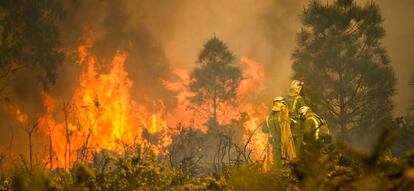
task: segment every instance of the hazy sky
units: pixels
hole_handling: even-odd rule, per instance
[[[145,100],[155,98],[175,98],[162,87],[162,79],[167,78],[173,69],[178,68],[190,69],[196,66],[197,55],[205,42],[210,38],[215,35],[225,42],[234,53],[238,60],[244,56],[256,61],[264,66],[268,77],[265,90],[261,95],[261,100],[272,100],[274,96],[284,95],[289,84],[292,73],[291,66],[291,54],[296,45],[295,38],[300,28],[299,16],[308,2],[307,0],[172,0],[138,0],[113,1],[91,0],[83,1],[65,0],[66,18],[61,27],[62,42],[63,46],[79,46],[79,37],[84,33],[86,28],[92,31],[96,39],[95,50],[98,57],[104,62],[110,60],[118,48],[127,51],[128,55],[126,67],[133,84],[132,98]],[[414,73],[414,66],[412,62],[414,42],[414,0],[377,0],[385,20],[384,24],[387,34],[383,42],[389,54],[398,79],[397,94],[394,98],[396,115],[402,115],[407,111],[408,105],[414,101],[414,87],[409,87],[409,76]],[[28,79],[28,75],[22,74],[15,86],[16,101],[26,113],[35,114],[34,108],[41,108],[41,95],[35,85],[26,85],[30,83],[35,83],[37,79]],[[60,69],[58,82],[53,90],[67,98],[71,95],[74,87],[79,85],[78,76],[80,70],[78,65],[72,59],[67,59]],[[3,124],[0,133],[6,135],[6,139],[0,139],[0,145],[8,145],[11,124]],[[21,128],[15,128],[16,140],[26,140],[25,134]],[[25,143],[14,145],[23,151]]]
[[[299,15],[309,1],[303,0],[235,0],[213,1],[197,0],[165,1],[142,1],[137,6],[137,1],[130,0],[126,6],[131,16],[132,23],[142,20],[155,37],[155,41],[161,43],[168,61],[172,67],[190,68],[195,66],[196,57],[203,44],[214,35],[223,40],[235,54],[238,58],[245,56],[257,61],[265,66],[269,78],[266,91],[263,96],[269,99],[277,95],[283,94],[289,83],[289,79],[292,73],[291,68],[291,54],[296,45],[295,40],[296,34],[300,29]],[[408,103],[413,103],[414,87],[409,87],[409,75],[414,72],[414,65],[411,60],[414,44],[414,10],[414,0],[377,0],[385,20],[384,24],[387,34],[383,42],[388,51],[398,79],[397,94],[394,98],[396,115],[401,115],[407,111]],[[371,2],[365,0],[357,2]]]
[[[414,86],[409,86],[410,75],[414,73],[414,64],[413,60],[414,46],[414,14],[413,10],[414,6],[414,1],[410,0],[377,0],[380,6],[385,19],[384,26],[387,32],[383,42],[388,52],[395,70],[396,76],[398,78],[397,91],[397,95],[393,98],[396,105],[395,110],[395,114],[400,115],[406,112],[409,104],[414,102]]]

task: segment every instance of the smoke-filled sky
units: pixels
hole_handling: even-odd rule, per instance
[[[126,68],[133,83],[132,97],[140,102],[161,98],[168,103],[174,103],[173,94],[166,90],[162,84],[163,80],[170,78],[173,70],[177,68],[191,69],[196,66],[197,56],[203,45],[209,38],[216,36],[225,42],[234,53],[238,60],[242,57],[247,57],[264,65],[267,77],[265,91],[259,96],[262,101],[270,100],[274,97],[284,95],[292,74],[291,66],[292,62],[291,55],[296,46],[296,35],[301,26],[299,17],[309,0],[227,0],[219,1],[185,0],[176,1],[170,0],[123,0],[119,1],[103,0],[64,0],[65,18],[60,24],[61,41],[64,49],[74,49],[82,43],[80,38],[89,32],[94,36],[95,41],[93,49],[101,63],[109,63],[117,50],[126,51],[127,55]],[[385,20],[384,25],[386,33],[383,43],[388,52],[398,80],[396,96],[394,98],[395,107],[394,111],[395,115],[404,115],[413,99],[414,88],[409,86],[410,74],[414,73],[414,66],[411,62],[411,49],[414,45],[414,27],[409,24],[414,17],[412,10],[414,6],[414,1],[408,0],[375,0],[379,5]],[[58,83],[53,89],[61,97],[67,97],[79,83],[79,66],[74,63],[76,58],[69,55],[60,68]],[[33,85],[27,85],[28,81],[37,82],[26,78],[31,75],[22,74],[14,86],[18,104],[38,109],[42,99],[38,89],[26,87],[37,87]],[[358,3],[367,3],[371,0],[357,0]]]
[[[238,59],[244,56],[253,59],[266,67],[268,79],[266,83],[267,88],[264,97],[270,100],[275,96],[284,94],[286,89],[289,84],[290,70],[290,55],[295,45],[295,34],[299,29],[299,24],[298,15],[303,8],[304,2],[298,1],[274,1],[266,0],[262,1],[242,0],[228,0],[226,1],[181,1],[177,4],[171,3],[153,3],[144,5],[144,15],[138,14],[132,17],[137,19],[143,18],[149,29],[160,42],[164,50],[170,65],[174,67],[189,68],[196,66],[195,61],[202,46],[208,39],[215,35],[225,42],[234,53]],[[135,1],[131,1],[129,7],[131,13],[135,13],[134,8]]]
[[[171,1],[138,1],[130,0],[124,4],[130,17],[130,24],[136,26],[143,24],[149,31],[155,43],[159,44],[166,56],[166,60],[171,67],[191,68],[195,66],[196,57],[202,46],[208,39],[215,35],[225,42],[238,58],[245,56],[257,61],[265,66],[268,78],[266,91],[263,96],[268,99],[284,93],[288,86],[290,77],[292,73],[291,66],[291,54],[296,45],[295,40],[296,34],[300,29],[300,23],[299,16],[308,2],[304,0],[236,0],[214,1],[191,0]],[[409,79],[414,70],[414,66],[411,62],[412,55],[411,53],[414,46],[414,26],[410,24],[414,18],[414,1],[408,0],[377,0],[385,20],[384,25],[386,32],[386,36],[383,43],[389,54],[398,79],[397,94],[394,98],[395,104],[395,115],[403,115],[407,110],[408,104],[413,102],[414,88],[409,86]],[[362,3],[371,1],[356,1]]]
[[[130,78],[133,83],[132,98],[139,102],[159,98],[166,100],[167,104],[174,101],[174,95],[163,87],[162,81],[171,78],[172,70],[177,69],[191,69],[195,67],[197,56],[203,45],[211,37],[216,36],[226,43],[236,56],[238,61],[242,57],[247,57],[263,65],[267,74],[266,88],[259,97],[261,101],[271,101],[273,97],[285,94],[292,74],[291,65],[291,54],[296,45],[296,34],[300,29],[301,25],[299,17],[308,1],[304,0],[224,0],[218,1],[196,0],[125,0],[121,1],[99,0],[64,0],[65,17],[60,26],[62,44],[66,49],[74,48],[82,42],[78,39],[88,31],[92,33],[95,40],[94,51],[101,63],[109,63],[118,49],[127,52],[126,68]],[[414,87],[409,85],[410,74],[414,74],[414,66],[411,62],[414,43],[414,27],[411,23],[414,18],[414,0],[376,0],[382,11],[386,33],[383,43],[388,52],[398,80],[397,93],[394,97],[395,107],[394,112],[396,116],[403,115],[413,101]],[[79,85],[79,77],[80,67],[75,62],[74,58],[68,57],[59,69],[59,78],[57,83],[52,89],[60,97],[69,98],[75,87]],[[42,97],[37,88],[26,84],[37,81],[23,74],[15,84],[16,100],[26,113],[36,113],[32,108],[41,108]],[[24,133],[17,132],[15,140],[23,140]],[[0,133],[9,134],[9,129],[1,128]],[[0,145],[7,145],[10,140],[2,139]],[[364,0],[361,3],[370,1]]]
[[[409,87],[410,75],[414,73],[414,64],[412,56],[414,45],[414,25],[410,24],[414,19],[414,13],[412,10],[414,7],[414,1],[408,0],[400,0],[396,1],[388,0],[377,0],[380,6],[385,19],[384,26],[387,34],[383,42],[385,47],[388,51],[391,59],[391,64],[393,65],[398,82],[397,87],[397,95],[393,98],[396,106],[394,112],[396,115],[400,115],[406,112],[409,104],[413,102],[414,96],[414,86]]]

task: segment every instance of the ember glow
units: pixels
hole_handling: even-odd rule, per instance
[[[23,124],[27,122],[28,118],[28,116],[26,114],[22,113],[22,112],[19,108],[15,108],[15,113],[16,119],[18,122]]]
[[[23,112],[21,108],[17,106],[10,103],[2,105],[2,109],[5,111],[15,119],[18,123],[22,125],[26,125],[28,122],[29,118],[27,114]]]

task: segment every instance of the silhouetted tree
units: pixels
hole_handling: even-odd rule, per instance
[[[242,78],[241,71],[239,68],[233,65],[234,55],[222,41],[216,37],[213,37],[205,44],[198,57],[198,63],[201,65],[193,70],[192,75],[192,79],[195,81],[190,84],[191,89],[196,94],[192,100],[195,103],[199,105],[206,104],[212,104],[208,111],[212,113],[211,117],[213,122],[217,124],[217,114],[218,112],[225,102],[230,102],[236,95],[236,91]]]
[[[25,130],[28,136],[29,150],[29,154],[30,170],[34,169],[33,168],[33,145],[32,141],[33,137],[33,134],[37,132],[39,125],[40,124],[36,121],[30,124],[27,124],[27,125],[24,130]]]
[[[391,111],[393,107],[390,98],[394,93],[395,80],[393,70],[385,50],[380,41],[385,35],[385,30],[381,25],[383,20],[378,6],[372,2],[365,5],[360,5],[351,0],[337,0],[333,3],[322,3],[313,0],[304,10],[301,17],[302,27],[297,39],[298,46],[292,55],[294,62],[293,66],[294,78],[303,80],[306,84],[304,88],[308,95],[312,109],[324,116],[330,121],[330,126],[342,136],[347,135],[351,131],[366,137],[367,133],[383,126],[384,122],[391,119]]]
[[[57,78],[57,65],[63,61],[63,53],[59,51],[59,41],[58,22],[62,15],[63,10],[61,2],[52,0],[5,0],[0,2],[0,11],[1,15],[0,20],[0,78],[1,82],[0,87],[0,91],[5,89],[10,77],[20,69],[25,68],[30,70],[32,75],[36,75],[46,89],[49,83],[54,83]]]
[[[414,71],[411,75],[411,76],[409,84],[413,87],[414,87]],[[411,109],[412,110],[414,111],[414,104],[412,104]],[[414,101],[413,99],[412,101]]]

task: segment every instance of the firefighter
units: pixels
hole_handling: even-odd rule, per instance
[[[272,111],[267,117],[262,128],[263,132],[269,134],[269,143],[272,145],[273,161],[276,166],[280,166],[282,164],[282,160],[292,160],[296,157],[296,153],[293,138],[291,133],[290,124],[289,112],[287,106],[287,104],[283,97],[277,97],[273,100]]]
[[[302,106],[298,111],[299,116],[303,124],[303,137],[301,154],[316,154],[316,152],[322,151],[322,149],[331,144],[331,139],[329,129],[327,124],[325,120],[315,113],[311,111],[311,109],[307,106]]]
[[[302,130],[303,130],[300,118],[299,119],[298,109],[304,106],[307,106],[302,96],[303,95],[303,91],[302,91],[304,83],[304,82],[297,80],[293,80],[290,85],[290,86],[286,100],[288,106],[289,112],[290,117],[292,122],[291,124],[292,128],[292,132],[295,144],[295,148],[299,151],[302,144],[302,140],[303,136]]]

